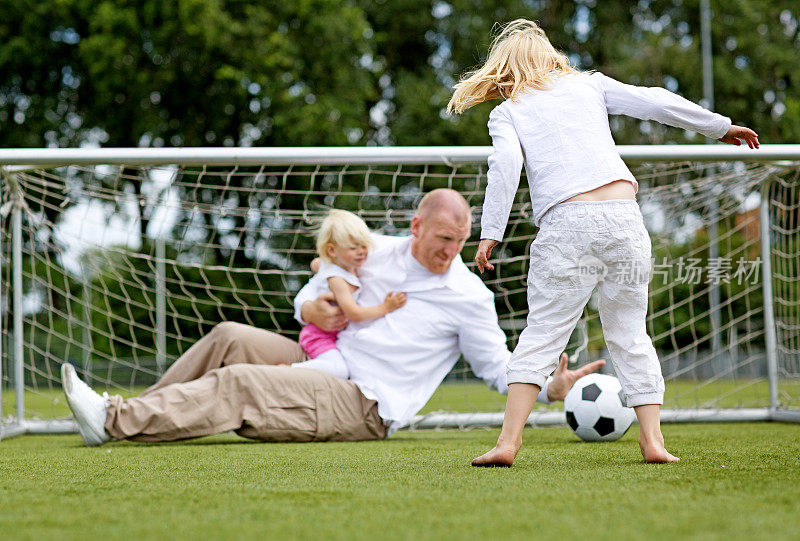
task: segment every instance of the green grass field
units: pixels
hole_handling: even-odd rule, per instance
[[[592,444],[578,442],[567,428],[527,429],[525,448],[512,469],[471,469],[468,461],[493,443],[497,430],[401,432],[386,441],[351,443],[281,444],[255,443],[228,435],[171,444],[113,443],[100,448],[85,448],[77,435],[19,437],[0,442],[0,536],[4,539],[154,538],[391,539],[796,539],[800,530],[800,426],[765,422],[761,424],[667,425],[664,430],[671,450],[683,459],[676,465],[643,465],[636,444],[636,426],[619,442]]]

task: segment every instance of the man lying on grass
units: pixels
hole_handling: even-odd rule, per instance
[[[361,268],[361,300],[366,306],[382,301],[390,290],[407,293],[407,305],[378,319],[350,324],[326,293],[315,299],[306,286],[295,298],[296,318],[326,330],[340,330],[336,343],[347,364],[350,379],[341,379],[318,370],[302,369],[306,354],[296,342],[271,332],[232,322],[221,323],[186,351],[166,372],[158,382],[136,398],[101,397],[80,380],[71,364],[62,364],[62,385],[86,445],[101,445],[113,438],[154,442],[171,441],[233,431],[242,436],[265,441],[354,441],[384,438],[408,422],[423,407],[462,354],[475,374],[501,393],[507,393],[506,364],[510,354],[495,311],[493,294],[458,256],[471,230],[470,206],[457,191],[440,189],[424,196],[411,223],[412,237],[399,238],[376,236],[375,248]],[[575,371],[566,370],[567,355],[562,355],[560,365],[540,393],[541,401],[563,400],[576,379],[599,368],[605,361],[597,361]]]

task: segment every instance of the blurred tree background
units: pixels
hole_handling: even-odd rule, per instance
[[[698,0],[643,0],[636,2],[505,0],[478,2],[471,0],[299,0],[295,1],[185,0],[174,1],[0,0],[0,144],[4,147],[76,146],[89,143],[105,146],[182,146],[469,145],[490,143],[485,125],[491,102],[455,118],[443,113],[456,78],[485,57],[493,24],[525,16],[539,21],[557,47],[567,52],[579,68],[600,70],[627,83],[665,87],[697,102],[702,98]],[[798,6],[796,0],[713,0],[713,41],[716,109],[759,132],[765,142],[795,141],[800,134]],[[675,129],[624,119],[614,124],[618,144],[699,142],[699,138]]]
[[[522,17],[538,20],[556,47],[566,52],[578,68],[598,70],[630,84],[663,87],[702,104],[699,0],[642,0],[635,2],[528,0],[290,0],[176,0],[169,2],[150,0],[0,0],[0,143],[1,147],[484,145],[491,144],[485,124],[494,101],[476,107],[459,116],[444,113],[454,82],[485,57],[495,23]],[[787,143],[800,140],[800,8],[796,0],[711,0],[716,110],[759,132],[763,143]],[[307,264],[307,256],[290,262],[258,261],[246,249],[217,240],[244,228],[247,215],[228,215],[223,229],[212,211],[198,218],[187,208],[176,220],[176,230],[201,232],[216,248],[203,254],[202,265],[298,269]],[[132,249],[153,255],[153,236],[147,228],[156,206],[148,192],[147,171],[127,168],[111,178],[83,171],[69,177],[77,185],[132,194],[141,204],[131,209],[117,201],[109,210],[133,212],[140,240]],[[247,207],[249,194],[259,187],[245,174],[230,176],[209,167],[201,193],[179,193],[211,208]],[[611,126],[618,144],[703,143],[701,136],[649,122],[614,116]],[[232,287],[218,292],[218,302],[178,309],[210,323],[225,317],[275,328],[274,314],[248,312]],[[128,332],[109,319],[108,297],[93,300],[92,321],[100,333],[91,340],[108,356],[136,356],[124,338],[116,347],[110,338]],[[93,291],[124,289],[124,283],[151,283],[154,271],[150,267],[119,269],[109,260],[107,271],[93,278]],[[57,275],[63,296],[52,293],[44,306],[78,314],[83,285],[62,267],[39,270]],[[54,228],[69,207],[83,203],[78,199],[62,199],[59,186],[26,202]],[[60,265],[51,233],[28,236],[34,253],[24,268]],[[307,188],[307,178],[287,178],[283,206],[331,203],[322,197],[308,198],[295,193]],[[269,241],[273,249],[311,250],[309,238],[240,238],[239,243]],[[38,324],[72,337],[70,324],[41,311]],[[152,300],[142,299],[124,327],[152,317]],[[181,328],[176,319],[167,330],[175,336],[201,335],[209,325]],[[140,345],[148,342],[148,324],[127,334]],[[291,216],[280,226],[287,231],[304,227],[302,217]],[[385,210],[385,201],[358,201],[360,210]],[[363,190],[363,178],[344,178],[344,190]],[[258,285],[273,292],[288,288],[286,280]],[[698,342],[687,332],[671,340],[681,346]],[[289,312],[278,315],[281,328],[293,326]],[[169,355],[178,354],[184,346],[170,340]],[[225,185],[226,201],[220,201],[213,187]],[[3,246],[8,246],[8,221],[3,222]],[[132,290],[118,296],[137,299],[141,292]],[[401,210],[409,202],[399,197],[393,203]],[[253,281],[252,275],[224,279]],[[515,297],[524,306],[524,291]]]

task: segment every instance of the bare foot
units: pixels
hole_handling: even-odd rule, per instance
[[[640,438],[638,441],[642,455],[647,463],[663,463],[678,462],[680,459],[669,453],[664,447],[663,436],[661,437],[656,437],[649,443],[644,439]]]
[[[476,467],[511,467],[519,449],[512,446],[500,446],[498,445],[486,453],[474,459],[471,464]]]
[[[680,459],[669,453],[662,445],[653,444],[648,446],[644,446],[642,449],[642,454],[646,463],[663,463],[678,462]]]

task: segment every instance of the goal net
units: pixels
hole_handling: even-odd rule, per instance
[[[237,321],[297,338],[299,327],[293,318],[292,298],[310,276],[309,263],[316,253],[308,225],[328,207],[352,210],[375,231],[390,235],[408,235],[413,211],[424,193],[440,186],[459,190],[474,209],[474,231],[461,256],[470,267],[479,235],[480,210],[485,186],[487,147],[462,149],[266,149],[245,159],[196,149],[190,160],[180,152],[114,154],[112,148],[87,159],[77,151],[56,165],[17,166],[3,161],[0,295],[2,420],[3,433],[73,430],[60,382],[60,363],[70,362],[95,389],[132,397],[157,380],[168,366],[219,321]],[[790,418],[800,415],[800,183],[798,162],[688,161],[658,158],[663,147],[651,147],[628,160],[640,184],[638,199],[654,245],[648,324],[667,382],[664,420],[770,419],[776,411]],[[483,278],[495,295],[500,324],[512,350],[525,323],[528,252],[535,233],[526,181],[523,176],[503,243],[497,248],[495,269]],[[460,360],[413,426],[462,426],[495,424],[503,418],[504,397],[490,390]],[[593,297],[566,350],[576,365],[607,356]],[[538,412],[540,423],[564,422],[557,406]],[[60,159],[41,149],[42,162]]]

